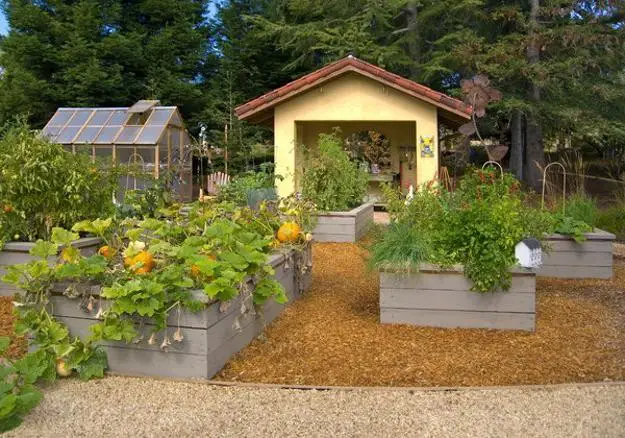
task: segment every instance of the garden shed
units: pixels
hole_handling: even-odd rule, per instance
[[[319,133],[330,133],[337,126],[346,141],[374,136],[382,138],[388,143],[389,155],[383,162],[364,164],[370,166],[370,200],[376,200],[377,186],[384,181],[397,181],[406,191],[410,185],[417,186],[437,177],[439,169],[439,130],[441,126],[456,127],[471,118],[471,108],[461,101],[399,76],[350,55],[242,105],[234,110],[241,120],[273,126],[276,172],[285,178],[276,185],[281,197],[299,190],[305,147],[315,147]]]
[[[59,108],[41,132],[52,141],[61,144],[74,153],[86,153],[93,158],[110,158],[113,164],[133,166],[158,178],[166,171],[175,171],[180,178],[178,192],[183,199],[188,200],[191,196],[191,157],[186,146],[190,145],[190,138],[177,107],[173,106],[161,106],[158,100],[141,100],[130,107],[98,108]],[[124,178],[120,183],[130,189],[139,188],[140,178]]]

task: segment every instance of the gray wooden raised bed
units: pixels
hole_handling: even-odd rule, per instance
[[[26,263],[34,259],[29,253],[35,244],[30,242],[8,242],[0,252],[0,296],[12,296],[17,290],[13,285],[4,283],[1,279],[7,272],[6,268],[7,266]],[[96,237],[86,237],[73,242],[73,246],[80,249],[83,255],[88,256],[95,254],[98,250],[101,243],[100,239]],[[50,256],[50,263],[55,263],[55,258]]]
[[[355,242],[363,236],[370,228],[373,223],[374,217],[374,207],[373,203],[366,203],[349,211],[343,212],[324,212],[317,215],[318,221],[313,233],[314,239],[319,242]]]
[[[567,279],[595,278],[602,279],[611,279],[613,268],[613,243],[616,235],[598,229],[585,234],[586,240],[578,243],[570,237],[558,234],[551,235],[546,241],[550,249],[543,253],[543,263],[536,274],[541,277],[550,277]]]
[[[285,306],[270,299],[256,312],[250,312],[251,298],[243,300],[241,295],[230,302],[227,307],[218,302],[207,302],[207,307],[200,312],[194,313],[184,310],[179,314],[174,310],[169,317],[167,333],[171,341],[168,351],[161,350],[160,345],[165,335],[164,331],[157,333],[157,342],[154,346],[147,343],[151,327],[148,321],[142,330],[146,338],[141,342],[129,344],[114,341],[104,343],[108,358],[109,371],[126,375],[153,376],[183,378],[210,378],[217,373],[232,356],[246,346],[262,332],[267,324],[271,322],[281,313]],[[275,277],[283,286],[291,303],[297,298],[310,286],[311,270],[309,266],[305,273],[295,271],[297,266],[305,266],[310,259],[299,262],[294,258],[303,258],[302,254],[291,252],[287,254],[275,254],[270,257],[270,264],[275,268]],[[54,316],[60,321],[66,324],[72,334],[84,337],[89,336],[89,327],[96,322],[97,304],[91,312],[85,310],[84,301],[68,298],[62,295],[56,295],[51,298],[51,309]],[[183,342],[175,343],[172,338],[179,325],[184,337]],[[201,290],[196,292],[198,299],[206,298]],[[242,304],[246,305],[246,311],[242,312]],[[103,299],[103,307],[108,305]],[[308,250],[307,257],[311,256]],[[254,287],[250,281],[249,286]]]
[[[471,291],[471,281],[464,276],[461,266],[443,270],[436,266],[423,264],[419,273],[410,274],[406,273],[380,272],[380,321],[385,324],[406,324],[419,326],[504,329],[512,329],[533,331],[535,327],[535,273],[515,268],[512,272],[512,282],[510,290],[485,293]]]

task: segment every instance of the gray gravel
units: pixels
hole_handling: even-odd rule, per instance
[[[405,436],[528,437],[533,436],[562,437],[625,437],[625,384],[564,386],[545,388],[514,388],[447,391],[407,390],[294,390],[216,387],[201,383],[115,377],[109,377],[102,380],[84,383],[74,379],[62,381],[45,390],[45,400],[27,418],[24,425],[6,436],[35,437],[69,437],[78,436],[101,437],[168,437],[205,436],[212,437],[245,436],[313,437],[318,436]]]

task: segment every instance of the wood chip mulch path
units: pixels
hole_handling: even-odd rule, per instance
[[[5,356],[14,359],[20,357],[26,351],[26,343],[24,337],[16,337],[14,333],[14,322],[12,297],[0,297],[0,336],[8,336],[12,340],[8,350],[5,352]]]
[[[562,383],[625,380],[625,263],[616,260],[613,281],[581,281],[539,280],[537,289],[537,329],[535,333],[473,329],[443,329],[379,324],[377,274],[365,270],[367,251],[357,244],[314,244],[313,286],[302,298],[291,304],[265,332],[266,337],[257,339],[227,364],[215,380],[302,385],[379,386],[476,386]]]

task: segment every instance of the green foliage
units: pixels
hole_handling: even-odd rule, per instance
[[[406,5],[406,1],[395,1],[363,0],[348,2],[325,0],[313,2],[294,0],[275,2],[279,6],[273,17],[258,15],[247,17],[254,26],[258,40],[274,42],[280,50],[291,54],[291,58],[284,68],[290,71],[304,67],[312,69],[345,56],[351,53],[386,68],[405,68],[411,61],[408,55],[403,49],[400,43],[402,32],[392,33],[404,23],[402,10]]]
[[[438,238],[441,246],[446,249],[440,262],[452,264],[463,264],[466,277],[472,280],[474,290],[483,292],[509,288],[511,279],[509,269],[517,263],[514,252],[515,244],[527,237],[540,237],[549,230],[549,221],[536,211],[531,214],[523,214],[525,208],[518,183],[511,175],[505,174],[502,180],[494,170],[469,172],[460,183],[453,200],[442,219],[441,232]],[[538,232],[544,223],[543,229]]]
[[[576,194],[566,200],[566,209],[565,211],[566,215],[576,220],[584,223],[590,226],[591,228],[595,226],[598,208],[595,201],[591,198],[582,194]]]
[[[581,242],[585,240],[585,233],[589,232],[593,230],[591,226],[584,222],[576,219],[568,215],[558,214],[554,214],[555,225],[554,232],[572,237],[577,242]]]
[[[304,167],[302,179],[302,193],[304,197],[313,201],[321,211],[345,211],[361,204],[366,193],[368,178],[367,174],[358,167],[357,163],[351,161],[347,153],[343,150],[342,141],[338,134],[320,134],[317,149],[309,152],[309,156]]]
[[[33,133],[24,125],[19,125],[8,130],[0,140],[0,232],[0,243],[12,240],[31,241],[50,238],[54,226],[69,228],[78,220],[94,218],[110,214],[113,208],[111,196],[118,181],[111,169],[92,163],[88,158],[65,151],[60,145],[52,144]]]
[[[39,258],[22,265],[10,266],[3,280],[19,287],[24,292],[17,296],[20,333],[31,333],[31,339],[38,349],[47,352],[53,360],[62,358],[84,378],[103,375],[107,356],[93,344],[104,340],[130,342],[142,339],[143,322],[149,320],[153,327],[149,342],[153,344],[156,333],[166,329],[169,315],[174,310],[188,309],[196,312],[204,307],[201,302],[230,301],[240,295],[247,308],[262,304],[271,297],[282,304],[287,299],[281,284],[268,278],[275,273],[268,263],[268,254],[276,249],[275,233],[282,222],[282,213],[290,220],[296,220],[306,231],[311,229],[303,221],[310,215],[302,201],[285,199],[281,207],[262,204],[257,212],[235,207],[231,204],[197,204],[183,217],[176,210],[163,218],[82,221],[72,228],[76,231],[91,232],[103,238],[109,248],[102,254],[85,256],[68,245],[78,234],[58,228],[52,230],[52,242],[38,241],[30,253]],[[106,309],[98,304],[97,323],[90,327],[91,336],[85,341],[70,336],[66,327],[55,320],[47,313],[46,306],[52,286],[60,282],[69,285],[66,294],[82,296],[86,300],[93,300],[81,285],[101,285],[100,297],[108,302]],[[63,249],[59,264],[50,267],[47,260],[50,255],[56,255],[62,245]],[[171,341],[166,333],[161,347],[166,350]],[[180,342],[183,336],[176,336],[173,341]],[[306,244],[303,238],[297,245]],[[251,288],[250,279],[257,287]],[[203,300],[197,293],[204,293]]]
[[[15,428],[21,424],[25,415],[37,405],[42,398],[42,393],[33,385],[45,375],[49,364],[46,355],[42,352],[29,353],[15,362],[7,359],[0,362],[0,432],[5,432]],[[9,337],[0,337],[0,355],[3,356],[10,343]]]
[[[128,217],[141,218],[153,218],[160,217],[164,210],[174,205],[173,193],[169,186],[170,174],[157,179],[150,175],[144,174],[140,176],[134,175],[143,181],[145,188],[138,190],[125,190],[123,202],[117,208],[117,216],[124,218]]]
[[[599,210],[597,214],[596,223],[596,227],[615,234],[618,240],[625,240],[625,205],[618,205]]]
[[[431,258],[431,254],[432,250],[430,241],[426,231],[410,223],[403,221],[391,223],[388,228],[375,243],[371,246],[371,257],[369,260],[369,266],[384,270],[397,270],[403,272],[417,272],[421,263],[428,262]]]
[[[34,126],[40,127],[58,106],[126,106],[144,98],[158,98],[166,105],[175,104],[180,106],[185,116],[203,108],[203,101],[198,82],[204,67],[210,69],[210,54],[206,50],[209,43],[209,29],[205,17],[208,0],[179,0],[161,1],[143,0],[128,2],[117,0],[98,2],[87,0],[68,2],[45,0],[32,3],[19,0],[5,0],[3,4],[10,27],[9,35],[2,41],[3,92],[0,96],[0,123],[17,113],[28,114]]]
[[[221,187],[218,194],[218,199],[222,202],[231,202],[239,206],[246,206],[250,204],[250,199],[256,192],[267,192],[267,194],[271,194],[276,176],[272,173],[274,172],[266,166],[259,172],[252,171],[244,173],[232,179],[230,183]],[[275,200],[275,191],[272,197]]]
[[[540,237],[553,231],[553,219],[550,214],[537,211],[528,207],[520,190],[520,183],[507,173],[503,177],[491,170],[470,170],[453,193],[448,193],[440,189],[433,189],[426,186],[416,193],[412,201],[402,203],[399,193],[387,187],[385,193],[390,202],[393,224],[389,230],[374,247],[373,261],[376,266],[404,270],[406,265],[413,267],[424,261],[446,266],[458,264],[463,265],[465,274],[472,282],[473,290],[484,292],[510,288],[510,270],[516,263],[514,248],[519,241],[527,237]],[[407,241],[402,241],[402,234]]]

